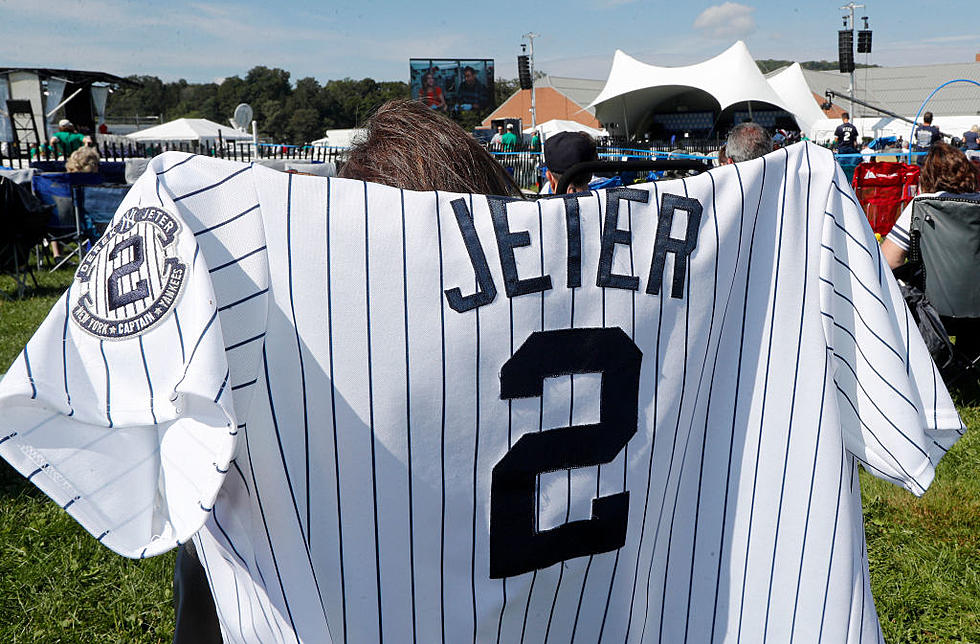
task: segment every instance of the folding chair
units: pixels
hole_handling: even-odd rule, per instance
[[[980,193],[954,195],[945,193],[938,196],[916,199],[913,203],[909,256],[910,263],[922,262],[922,289],[929,301],[933,304],[949,334],[956,337],[955,352],[958,366],[946,381],[948,385],[971,372],[976,373],[980,364],[980,269]]]
[[[920,170],[919,166],[902,163],[881,161],[870,161],[859,164],[853,174],[852,185],[862,207],[875,233],[884,236],[888,234],[903,209],[913,197],[917,189]]]
[[[43,239],[47,220],[50,216],[51,208],[44,206],[32,195],[27,187],[18,185],[5,177],[0,177],[0,272],[8,274],[14,279],[17,298],[21,298],[29,287],[28,278],[32,280],[36,289],[38,284],[29,261],[30,249]],[[5,291],[0,291],[0,295],[11,298]]]
[[[60,259],[52,270],[57,270],[77,254],[79,262],[83,254],[83,246],[87,238],[95,234],[93,230],[86,231],[77,215],[74,203],[72,185],[100,183],[100,175],[93,173],[41,173],[34,176],[32,183],[35,194],[43,203],[53,206],[54,211],[48,223],[48,241],[70,244],[74,244],[74,248]]]
[[[124,185],[74,185],[73,189],[74,205],[77,218],[83,229],[94,231],[94,237],[100,237],[108,226],[128,191],[131,187]]]

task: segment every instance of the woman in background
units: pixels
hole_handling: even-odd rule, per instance
[[[915,198],[930,197],[943,193],[962,194],[978,192],[978,171],[976,166],[968,160],[963,152],[943,142],[936,142],[931,148],[923,165],[919,180],[920,192]],[[913,200],[904,209],[893,227],[881,244],[881,250],[890,267],[894,269],[905,263],[908,252]]]

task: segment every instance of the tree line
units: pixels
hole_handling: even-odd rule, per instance
[[[388,100],[409,97],[409,85],[401,81],[376,81],[372,78],[331,80],[323,84],[311,77],[304,77],[292,83],[289,71],[257,65],[242,78],[238,75],[225,78],[219,83],[191,83],[183,79],[166,83],[156,76],[129,76],[141,86],[120,88],[110,94],[106,110],[108,119],[138,115],[158,115],[165,121],[180,118],[205,118],[225,125],[239,103],[247,103],[252,106],[261,136],[279,143],[303,144],[322,137],[326,129],[358,127],[378,107]],[[482,111],[461,113],[457,120],[467,130],[477,126],[495,107],[490,107]],[[517,89],[517,80],[498,80],[495,89],[496,106]]]
[[[839,71],[838,61],[833,61],[821,60],[819,61],[809,61],[801,62],[800,66],[804,69],[816,71]],[[755,61],[763,74],[791,65],[794,61],[773,59],[759,59]],[[855,63],[856,68],[877,67],[880,65]]]

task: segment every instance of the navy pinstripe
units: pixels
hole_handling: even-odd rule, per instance
[[[343,523],[341,500],[338,435],[336,405],[336,393],[334,363],[332,286],[332,276],[330,230],[331,219],[330,196],[331,181],[326,182],[325,237],[326,302],[327,306],[327,330],[329,361],[331,423],[333,443],[336,500],[337,508],[337,518],[339,561],[339,569],[342,612],[342,625],[343,641],[347,643],[347,619],[346,583],[344,566]]]

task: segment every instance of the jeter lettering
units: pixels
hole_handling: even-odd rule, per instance
[[[668,253],[674,257],[670,298],[682,299],[687,272],[688,258],[697,246],[703,207],[697,199],[666,193],[661,200],[656,235],[645,292],[652,295],[660,295]],[[618,228],[621,201],[648,204],[650,191],[631,188],[615,188],[607,191],[599,261],[596,270],[596,286],[637,291],[640,286],[640,277],[613,273],[614,256],[618,252],[628,252],[633,240],[631,231]],[[497,250],[503,275],[505,295],[509,298],[546,291],[554,288],[550,275],[519,276],[514,250],[532,245],[529,231],[511,231],[506,207],[515,199],[488,196]],[[474,293],[464,296],[458,286],[445,291],[447,302],[454,311],[463,313],[493,302],[498,291],[487,260],[485,250],[474,225],[473,217],[462,198],[451,202],[460,233],[477,280],[477,287]],[[586,195],[563,195],[566,222],[567,288],[581,287],[582,282],[580,217],[578,200]],[[670,236],[676,211],[686,212],[685,236],[678,238]]]

